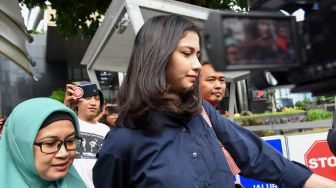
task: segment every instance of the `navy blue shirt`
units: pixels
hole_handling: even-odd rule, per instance
[[[158,122],[165,126],[164,132],[156,135],[147,135],[140,131],[126,128],[115,128],[110,131],[106,137],[103,145],[97,155],[98,159],[93,169],[93,180],[96,188],[124,188],[128,187],[137,188],[197,188],[201,187],[228,188],[234,188],[234,179],[217,138],[218,138],[230,153],[242,172],[243,176],[270,182],[292,188],[303,187],[306,180],[312,173],[309,169],[286,159],[278,152],[256,135],[226,119],[215,111],[207,102],[203,104],[210,118],[214,128],[209,127],[201,115],[192,118],[189,122],[183,124],[161,113],[154,112],[153,121]]]

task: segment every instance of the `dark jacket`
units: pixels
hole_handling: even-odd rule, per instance
[[[203,105],[210,117],[213,127],[216,131],[217,137],[213,129],[208,126],[200,114],[193,118],[188,122],[184,124],[173,119],[162,113],[154,112],[153,120],[160,123],[165,126],[164,131],[160,134],[153,136],[143,134],[141,131],[124,128],[115,128],[111,130],[105,139],[104,143],[97,155],[98,159],[93,170],[93,179],[96,188],[124,188],[128,187],[137,188],[194,188],[202,187],[225,188],[234,188],[234,178],[227,163],[217,138],[223,143],[238,165],[244,176],[281,185],[292,188],[302,187],[306,180],[312,173],[310,170],[295,163],[291,162],[257,136],[245,129],[224,118],[224,117],[216,112],[208,103],[204,103]]]

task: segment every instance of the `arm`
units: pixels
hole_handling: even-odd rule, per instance
[[[106,117],[106,114],[104,112],[103,110],[102,113],[101,111],[95,119],[95,121],[100,122]]]
[[[110,103],[106,104],[103,108],[103,111],[99,113],[97,117],[94,119],[99,122],[105,118],[106,118],[106,117],[108,114],[108,108],[107,110],[108,106],[112,106],[112,104],[108,104]]]
[[[97,154],[97,161],[93,169],[93,181],[96,188],[110,188],[112,187],[125,188],[129,187],[130,177],[130,158],[129,160],[130,152],[129,146],[130,140],[130,136],[124,132],[119,132],[118,128],[116,128],[111,130],[105,138],[104,143],[100,150]]]
[[[111,187],[125,188],[129,187],[128,184],[129,179],[129,175],[126,169],[127,169],[129,164],[126,160],[118,158],[110,154],[104,153],[102,153],[102,154],[98,156],[98,159],[93,169],[93,178],[94,186],[97,188],[113,188]]]
[[[303,187],[306,188],[318,188],[316,187],[323,188],[336,188],[336,182],[327,178],[320,176],[316,174],[312,174],[307,180]]]
[[[241,169],[242,175],[247,177],[280,185],[284,185],[284,187],[299,188],[303,187],[306,181],[313,173],[306,167],[298,163],[289,161],[271,146],[253,133],[246,129],[226,119],[215,111],[208,103],[203,106],[208,113],[218,138],[225,147],[230,153],[240,169]]]

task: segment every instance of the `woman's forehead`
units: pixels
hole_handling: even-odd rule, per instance
[[[192,48],[198,51],[200,50],[200,48],[199,37],[197,33],[193,31],[187,31],[184,36],[179,40],[181,41],[179,41],[177,46],[181,48],[183,47],[188,48]]]

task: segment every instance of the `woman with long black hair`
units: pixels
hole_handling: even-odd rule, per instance
[[[201,67],[201,37],[197,28],[193,22],[181,16],[171,15],[167,16],[157,16],[150,19],[145,23],[137,34],[127,72],[118,94],[119,117],[117,121],[117,128],[112,128],[105,139],[103,145],[97,155],[98,159],[93,170],[93,179],[96,188],[116,188],[196,188],[201,187],[234,188],[234,177],[222,151],[221,144],[229,151],[244,176],[274,183],[292,188],[301,187],[336,187],[336,184],[312,173],[308,168],[288,160],[257,136],[245,129],[224,118],[208,103],[203,101],[199,93],[198,78]],[[213,128],[207,124],[201,113],[203,108],[209,116]]]

